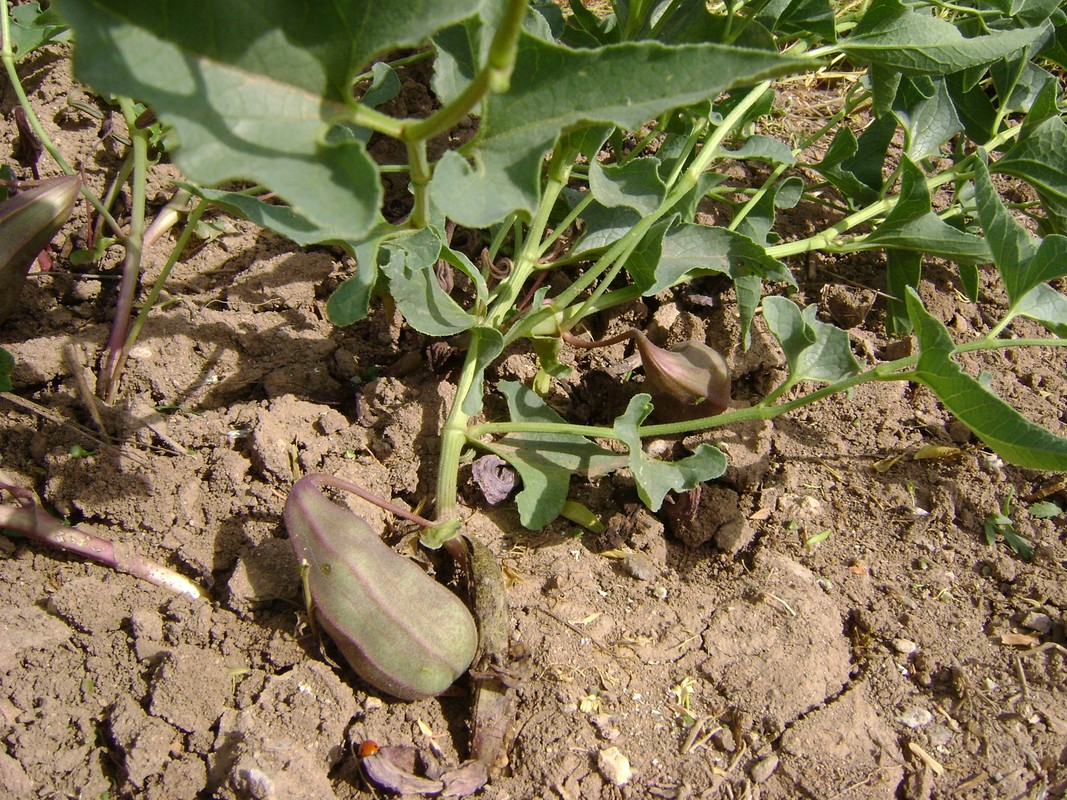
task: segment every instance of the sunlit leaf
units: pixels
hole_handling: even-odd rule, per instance
[[[644,452],[639,434],[637,429],[652,411],[651,397],[646,394],[639,394],[631,400],[625,412],[614,421],[613,429],[629,450],[628,464],[636,483],[639,497],[652,511],[658,511],[666,494],[672,491],[678,492],[690,490],[702,482],[715,479],[724,473],[727,465],[726,457],[720,450],[708,444],[700,444],[692,455],[675,462],[668,462],[653,458]]]
[[[764,314],[768,327],[779,342],[786,356],[790,384],[808,380],[830,383],[841,380],[857,373],[860,367],[851,351],[848,333],[834,326],[821,322],[816,318],[817,308],[814,304],[802,310],[792,301],[775,295],[763,298]]]
[[[1006,461],[1028,468],[1056,471],[1067,471],[1067,440],[1030,421],[964,371],[951,358],[956,348],[945,326],[925,310],[916,292],[908,289],[907,304],[920,348],[920,357],[914,378],[929,387],[950,412],[978,436],[981,440]]]

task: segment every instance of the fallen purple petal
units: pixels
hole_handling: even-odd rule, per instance
[[[479,487],[488,504],[496,505],[507,499],[514,490],[518,482],[517,474],[503,459],[495,455],[486,455],[476,460],[472,466],[473,479]]]

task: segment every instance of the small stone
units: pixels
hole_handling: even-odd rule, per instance
[[[943,747],[949,744],[954,735],[953,731],[946,725],[939,722],[928,727],[925,732],[928,738],[929,743],[934,747]]]
[[[1047,634],[1051,631],[1053,623],[1050,616],[1043,613],[1031,611],[1022,620],[1022,626],[1043,635]]]
[[[629,760],[618,747],[612,746],[599,751],[597,757],[597,768],[603,778],[616,786],[624,786],[632,777],[632,769]]]
[[[918,649],[918,645],[913,641],[903,638],[894,638],[891,643],[894,650],[899,654],[909,656],[913,654]]]
[[[658,571],[649,558],[643,554],[637,553],[633,553],[626,556],[622,562],[622,568],[627,574],[636,579],[642,581],[649,581],[654,579],[658,575]]]
[[[664,586],[659,586],[652,589],[651,593],[654,597],[658,599],[663,600],[667,599],[668,595],[668,590]]]
[[[918,706],[914,706],[907,709],[901,716],[897,717],[897,721],[912,729],[918,729],[930,723],[933,718],[932,714],[927,710]]]
[[[777,768],[780,762],[778,757],[772,754],[755,763],[750,770],[750,774],[753,781],[757,784],[761,784],[769,778]]]

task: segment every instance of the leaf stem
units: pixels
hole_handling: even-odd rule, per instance
[[[429,139],[454,127],[489,93],[500,93],[508,89],[517,54],[519,36],[529,0],[509,0],[504,14],[491,43],[487,62],[463,91],[451,101],[423,120],[401,123],[400,139],[410,142]]]

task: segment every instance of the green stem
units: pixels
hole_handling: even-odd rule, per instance
[[[486,65],[475,76],[471,83],[455,98],[426,119],[403,123],[400,138],[410,142],[428,139],[453,128],[478,104],[487,93],[501,93],[508,89],[517,54],[519,36],[529,0],[508,0],[508,4],[491,43]]]
[[[414,200],[414,206],[408,221],[410,227],[418,229],[424,228],[428,223],[428,211],[429,207],[428,192],[429,182],[432,174],[428,160],[425,140],[421,139],[407,143],[406,147],[410,169],[410,184]]]
[[[773,258],[781,259],[817,250],[841,251],[841,244],[838,240],[850,229],[876,218],[886,216],[900,200],[899,194],[880,199],[869,206],[859,210],[811,237],[766,248],[766,253]],[[926,181],[927,190],[931,194],[942,185],[962,178],[969,172],[971,160],[977,156],[972,154],[944,171],[930,177]],[[985,149],[992,150],[1019,135],[1020,125],[1002,131],[985,144]]]
[[[769,420],[811,404],[830,396],[869,382],[911,380],[917,376],[910,369],[918,365],[920,354],[910,356],[882,364],[783,403],[774,403],[768,398],[753,407],[725,412],[715,416],[683,422],[638,427],[638,434],[642,438],[677,436],[755,420]],[[483,436],[516,433],[540,433],[573,435],[621,441],[613,427],[557,423],[514,422],[498,423],[487,422],[471,426],[467,432],[469,443],[477,445]],[[955,353],[1026,347],[1067,347],[1067,339],[1028,338],[990,341],[981,339],[955,346]]]

